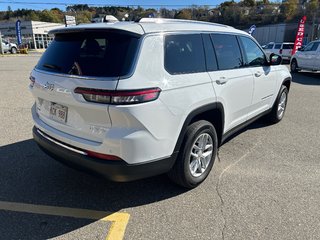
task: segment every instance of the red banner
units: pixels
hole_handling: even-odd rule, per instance
[[[298,49],[302,47],[304,34],[305,27],[305,23],[307,18],[306,16],[303,16],[299,23],[298,30],[297,32],[295,41],[293,50],[292,51],[292,55],[295,54]]]

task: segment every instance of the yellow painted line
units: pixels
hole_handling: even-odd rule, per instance
[[[117,212],[119,213],[114,213],[100,220],[105,221],[109,221],[113,222],[113,223],[110,228],[108,235],[107,234],[106,240],[118,240],[123,239],[126,227],[129,220],[130,215],[127,213],[121,213]]]
[[[112,222],[110,229],[106,238],[106,240],[119,240],[123,239],[126,227],[130,217],[128,213],[117,212],[115,213],[93,210],[62,207],[49,206],[43,205],[38,205],[22,203],[12,202],[0,201],[0,210],[12,211],[19,212],[48,215],[69,217],[78,218],[91,219],[104,221],[108,221]]]

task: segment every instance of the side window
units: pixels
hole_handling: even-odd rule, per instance
[[[275,44],[274,50],[275,49],[280,49],[282,44]]]
[[[222,34],[211,34],[212,39],[214,44],[214,48],[216,53],[218,63],[218,67],[220,70],[235,69],[243,66],[243,63],[239,46],[236,36],[232,35]]]
[[[204,50],[201,35],[199,34],[182,34],[180,35],[169,35],[165,37],[165,60],[164,58],[165,69],[171,74],[182,74],[189,73],[204,72],[206,71],[205,62]]]
[[[266,61],[265,56],[263,52],[253,40],[247,37],[245,37],[241,36],[240,38],[244,50],[244,54],[246,59],[246,64],[250,66],[261,66],[265,65]]]
[[[206,62],[207,70],[208,71],[214,71],[218,69],[217,64],[216,56],[215,53],[210,36],[209,34],[202,34],[205,51]]]
[[[294,45],[295,44],[284,44],[282,48],[285,49],[293,49]]]
[[[314,43],[309,43],[304,49],[304,51],[311,51],[311,50],[313,47]]]
[[[312,47],[311,50],[312,51],[316,51],[317,50],[320,43],[320,42],[315,42]]]
[[[274,45],[275,44],[268,44],[266,47],[266,49],[272,49]]]

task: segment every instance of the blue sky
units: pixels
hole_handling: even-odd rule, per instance
[[[110,0],[106,1],[102,0],[87,0],[89,1],[81,0],[0,0],[0,11],[7,10],[8,5],[14,10],[23,8],[39,10],[46,9],[50,9],[56,7],[61,8],[59,9],[65,10],[66,5],[79,4],[85,4],[102,6],[105,5],[139,5],[147,7],[148,6],[157,8],[157,6],[161,5],[165,6],[169,8],[181,8],[181,7],[194,4],[199,5],[218,5],[225,0],[177,0],[173,1],[165,0],[139,0],[135,1],[125,0]]]

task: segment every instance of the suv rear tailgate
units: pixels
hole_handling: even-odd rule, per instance
[[[71,78],[45,73],[35,70],[31,73],[35,81],[32,91],[36,101],[36,112],[40,120],[52,127],[68,134],[93,141],[101,142],[107,129],[111,127],[111,121],[108,112],[108,105],[87,102],[82,96],[81,94],[75,94],[74,89],[78,87],[85,87],[115,90],[118,81],[99,81],[89,80],[85,81],[81,79]]]
[[[35,98],[36,105],[35,110],[39,119],[49,126],[61,131],[84,139],[98,142],[102,142],[108,129],[111,127],[111,120],[108,111],[108,104],[99,102],[90,94],[89,99],[85,99],[82,94],[75,93],[75,88],[80,88],[102,90],[115,90],[120,77],[124,77],[130,75],[135,61],[140,36],[130,33],[122,31],[113,31],[107,30],[106,31],[94,30],[78,32],[57,33],[54,40],[39,61],[31,76],[32,83],[30,89]]]

